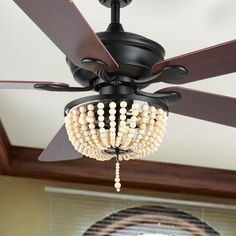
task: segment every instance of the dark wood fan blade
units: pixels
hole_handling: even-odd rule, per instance
[[[68,138],[66,130],[64,124],[63,126],[45,149],[41,154],[38,159],[40,161],[50,162],[55,161],[63,161],[77,159],[78,159],[84,156],[83,155],[75,150]]]
[[[236,72],[236,39],[225,43],[208,48],[173,58],[160,62],[156,63],[152,68],[152,73],[154,74],[160,72],[164,67],[179,66],[184,67],[188,71],[188,75],[182,79],[174,80],[169,79],[165,83],[176,84],[182,84],[196,81],[209,78],[226,74]]]
[[[112,72],[117,71],[118,65],[89,25],[85,19],[72,1],[68,0],[14,0],[19,7],[31,18],[34,22],[55,44],[74,64],[83,67],[81,60],[86,58],[95,59],[103,62],[108,65],[108,72]]]
[[[58,86],[69,87],[69,85],[64,83],[60,83],[48,81],[16,81],[0,80],[0,89],[35,89],[34,85],[39,84],[45,85]]]
[[[236,127],[236,98],[229,97],[215,94],[188,89],[179,87],[171,87],[155,92],[157,93],[176,92],[180,94],[182,98],[179,102],[169,108],[170,112],[182,115],[200,119],[229,126]]]

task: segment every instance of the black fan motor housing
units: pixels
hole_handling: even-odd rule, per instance
[[[140,79],[148,77],[151,75],[151,69],[154,64],[159,61],[163,60],[165,55],[165,51],[161,45],[149,39],[139,35],[131,33],[125,32],[111,32],[108,31],[104,32],[97,33],[97,35],[119,65],[119,69],[114,74],[118,76],[125,76],[136,79]],[[91,72],[83,69],[75,65],[67,58],[67,62],[76,81],[83,86],[87,86],[91,80],[95,79],[97,76]]]

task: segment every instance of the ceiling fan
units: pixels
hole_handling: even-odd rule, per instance
[[[63,83],[39,81],[12,81],[0,80],[0,89],[31,89],[64,92],[80,92],[93,90],[98,92],[97,96],[84,97],[73,101],[65,106],[65,123],[48,146],[39,157],[39,161],[56,161],[76,159],[85,155],[101,161],[109,160],[116,156],[116,190],[120,191],[119,160],[127,160],[147,155],[157,150],[165,131],[168,113],[171,112],[229,126],[236,127],[236,98],[229,97],[197,91],[176,86],[166,88],[150,94],[141,90],[151,84],[162,82],[178,85],[236,72],[236,40],[231,41],[170,59],[164,60],[165,51],[161,45],[140,35],[125,32],[120,22],[120,8],[125,7],[130,4],[132,0],[99,0],[102,5],[111,8],[111,22],[105,32],[95,34],[72,0],[13,0],[55,44],[66,56],[66,60],[75,80],[82,86],[78,87],[71,87],[67,84]]]

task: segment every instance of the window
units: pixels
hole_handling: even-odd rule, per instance
[[[137,207],[126,209],[110,215],[99,221],[91,226],[82,236],[121,236],[125,235],[134,236],[209,236],[221,236],[215,230],[205,223],[197,218],[190,215],[190,214],[171,208],[162,207],[158,206],[148,206],[144,207]]]
[[[116,194],[109,194],[100,192],[77,190],[73,194],[68,188],[66,193],[57,193],[58,189],[55,190],[51,189],[48,195],[49,199],[48,236],[89,236],[88,231],[92,232],[91,236],[95,235],[96,230],[100,230],[99,225],[106,229],[111,225],[117,229],[112,231],[109,235],[114,236],[120,235],[125,236],[125,230],[133,231],[138,228],[137,236],[203,236],[221,236],[235,236],[236,228],[236,208],[234,205],[210,204],[199,202],[194,202],[188,201],[146,197],[132,195]],[[139,221],[133,218],[134,215],[141,217]],[[186,230],[186,223],[188,222],[189,230]],[[123,216],[125,223],[120,224]],[[127,224],[128,220],[133,220],[131,224]],[[155,216],[151,224],[149,221]],[[150,206],[148,207],[139,207],[141,206]],[[163,222],[163,219],[168,221]],[[138,211],[140,208],[143,210]]]

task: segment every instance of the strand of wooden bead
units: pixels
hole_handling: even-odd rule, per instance
[[[136,131],[137,121],[138,119],[137,118],[138,114],[137,109],[138,108],[134,103],[132,106],[132,115],[130,119],[130,125],[129,123],[130,127],[129,132],[128,131],[127,137],[126,144],[125,142],[124,148],[131,148],[132,144],[132,141],[136,135],[135,136]],[[127,158],[131,158],[131,154],[130,156],[129,154]]]
[[[101,140],[103,147],[103,149],[108,149],[111,145],[110,143],[108,131],[105,128],[105,121],[104,110],[103,110],[102,114],[98,116],[98,120],[100,125],[100,134]],[[100,109],[104,109],[104,103],[100,103],[102,102],[98,103],[97,107]]]
[[[126,115],[120,115],[120,120],[118,128],[118,131],[116,139],[116,147],[120,147],[122,141],[124,136],[124,128],[126,124]]]
[[[100,102],[97,105],[98,124],[99,128],[99,132],[97,136],[97,139],[101,142],[97,142],[101,144],[101,149],[106,149],[108,145],[107,145],[105,125],[104,106],[105,108],[104,103]]]
[[[74,110],[69,112],[65,119],[66,121],[66,128],[69,139],[73,146],[74,146],[75,150],[79,151],[79,152],[84,149],[83,145],[81,145],[80,139],[81,139],[85,138],[81,135],[81,126],[79,122],[80,112],[76,109]]]
[[[109,105],[109,109],[110,107],[109,111],[110,117],[109,115],[110,124],[109,122],[110,126],[110,131],[109,133],[110,143],[112,147],[116,147],[116,120],[115,122],[114,117],[116,113],[116,103],[114,102],[110,102]],[[113,119],[110,119],[111,118]]]
[[[150,107],[149,119],[147,129],[146,135],[144,139],[145,139],[146,143],[146,151],[147,155],[149,155],[155,151],[155,146],[152,144],[154,140],[153,135],[155,121],[157,109],[153,106]]]
[[[95,106],[92,104],[91,104],[87,106],[88,111],[87,114],[87,121],[89,125],[88,125],[90,132],[88,140],[89,144],[90,147],[88,151],[89,157],[96,159],[98,158],[96,157],[102,156],[100,155],[102,154],[98,155],[98,149],[102,150],[102,146],[100,142],[97,142],[93,141],[98,139],[98,137],[97,132],[95,128],[95,113],[94,115]]]
[[[117,160],[116,164],[115,173],[115,182],[114,187],[115,187],[117,192],[120,192],[121,187],[120,178],[120,164]]]
[[[88,156],[94,158],[96,157],[95,153],[96,149],[93,145],[91,147],[91,143],[93,143],[92,136],[91,138],[90,133],[88,129],[87,115],[87,111],[86,107],[82,106],[79,108],[80,114],[79,119],[80,129],[80,140],[79,138],[77,143],[78,149],[78,151],[82,153],[83,155]],[[79,135],[79,134],[77,135],[78,137]]]
[[[88,127],[87,122],[87,110],[85,106],[81,106],[79,109],[80,113],[79,119],[80,127],[80,131],[81,137],[79,141],[80,143],[79,151],[84,155],[87,156],[89,155],[88,152],[90,148],[89,147],[89,141],[91,141],[89,135]]]
[[[73,113],[71,112],[69,112],[65,118],[65,126],[67,131],[68,137],[71,143],[74,144],[76,143],[76,133],[74,132],[75,130],[74,131],[74,126]]]
[[[123,143],[125,138],[124,133],[125,135],[126,123],[126,118],[127,120],[126,112],[122,114],[120,112],[120,117],[119,117],[120,119],[118,131],[116,141],[116,147],[121,147],[122,149],[121,143]],[[125,101],[121,101],[120,103],[120,107],[126,109],[127,105],[127,102]],[[122,110],[123,112],[125,111],[123,110]]]
[[[147,135],[147,129],[149,118],[149,106],[147,104],[143,104],[141,107],[140,118],[141,116],[141,121],[138,132],[138,136],[139,134],[141,138],[139,140],[138,145],[136,150],[145,155],[146,153],[146,146],[145,148],[146,143],[145,139]]]
[[[85,118],[86,114],[83,114],[84,112],[84,108],[82,112],[80,112],[76,109],[72,110],[74,111],[70,111],[70,114],[69,112],[68,117],[71,117],[72,121],[72,125],[71,123],[68,128],[66,125],[67,129],[67,131],[69,138],[69,139],[74,147],[75,147],[75,149],[84,155],[85,155],[85,149],[86,145],[83,141],[85,138],[81,133],[82,126],[80,121],[80,117],[82,113]],[[85,109],[86,111],[86,108]]]
[[[81,132],[82,128],[82,126],[80,122],[80,117],[83,112],[82,113],[78,110],[76,109],[72,111],[74,123],[74,129],[76,133],[75,134],[76,138],[74,143],[73,141],[75,140],[71,140],[73,146],[74,145],[76,149],[77,150],[83,154],[84,150],[86,146],[85,146],[83,141],[85,138],[83,134],[83,132]]]
[[[142,132],[140,132],[140,128],[136,128],[136,133],[135,140],[134,138],[130,144],[130,148],[133,150],[137,150],[138,144],[140,141],[142,137],[142,133],[141,135]],[[131,111],[132,113],[132,117],[135,117],[136,117],[136,126],[138,124],[139,110],[139,105],[137,103],[133,103]],[[135,118],[132,118],[134,119],[135,119]]]

